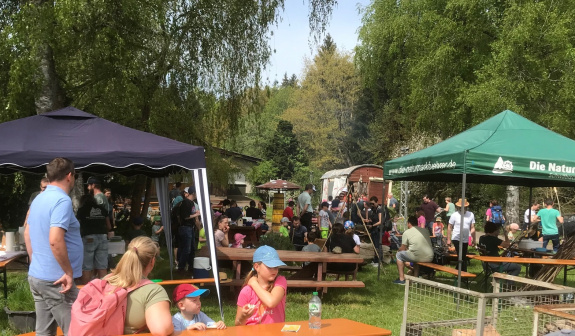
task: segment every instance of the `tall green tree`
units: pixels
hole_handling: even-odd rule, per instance
[[[352,165],[352,160],[344,145],[346,138],[349,133],[354,117],[353,113],[357,99],[359,87],[359,80],[352,59],[351,53],[339,51],[329,35],[328,35],[312,61],[307,61],[300,89],[295,93],[294,102],[285,112],[282,117],[292,123],[294,127],[294,132],[309,158],[312,169],[323,171],[344,167]]]

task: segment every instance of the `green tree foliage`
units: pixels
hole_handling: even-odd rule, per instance
[[[264,157],[268,160],[272,161],[277,169],[277,177],[286,180],[290,180],[297,169],[302,166],[307,166],[307,159],[304,154],[293,131],[293,125],[289,122],[284,120],[280,120],[273,138],[265,147]]]
[[[300,88],[294,95],[293,104],[284,113],[282,117],[292,123],[294,127],[294,132],[309,158],[311,167],[318,170],[324,171],[353,165],[349,154],[345,149],[345,140],[350,131],[354,117],[353,112],[357,99],[359,87],[359,79],[356,73],[351,54],[338,51],[330,36],[328,35],[313,60],[307,62]]]

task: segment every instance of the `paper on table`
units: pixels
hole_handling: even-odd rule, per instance
[[[299,325],[284,325],[284,326],[281,331],[282,332],[298,332],[301,326]]]

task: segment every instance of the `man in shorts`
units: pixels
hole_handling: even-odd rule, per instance
[[[402,244],[396,255],[396,260],[399,276],[393,283],[402,285],[405,284],[404,269],[406,263],[425,262],[431,262],[434,255],[428,229],[418,227],[417,218],[414,216],[410,216],[407,221],[408,229],[403,233],[402,240]]]

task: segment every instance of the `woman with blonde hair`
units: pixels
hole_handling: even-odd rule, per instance
[[[170,335],[173,331],[172,318],[170,312],[170,302],[168,294],[162,286],[153,283],[142,286],[130,292],[127,298],[127,305],[124,329],[124,334],[131,334],[147,330],[154,335]],[[117,266],[105,279],[110,285],[127,289],[137,286],[141,280],[146,278],[152,270],[159,252],[159,246],[148,237],[140,236],[132,240]]]

